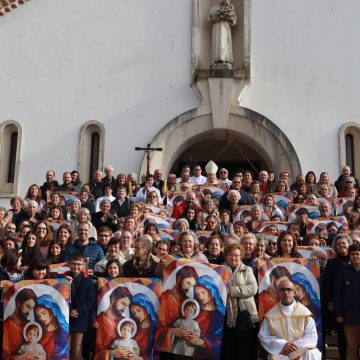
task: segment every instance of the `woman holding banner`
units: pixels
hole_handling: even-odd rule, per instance
[[[253,360],[257,360],[257,340],[256,325],[258,321],[258,315],[254,297],[256,295],[258,287],[255,277],[251,268],[243,264],[242,259],[244,255],[244,248],[240,245],[235,243],[231,243],[225,247],[225,256],[226,264],[231,268],[232,272],[230,283],[230,288],[227,300],[225,321],[221,352],[221,359],[230,360],[239,358],[238,351],[241,348],[241,355],[244,359]]]

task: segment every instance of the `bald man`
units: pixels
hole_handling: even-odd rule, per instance
[[[280,282],[277,289],[280,302],[268,311],[265,316],[259,334],[259,339],[263,347],[268,353],[268,359],[274,359],[281,360],[290,359],[313,360],[321,360],[321,353],[316,347],[318,339],[315,322],[312,313],[304,306],[294,300],[294,284],[287,279]]]

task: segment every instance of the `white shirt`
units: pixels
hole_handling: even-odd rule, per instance
[[[190,182],[194,183],[196,185],[202,185],[206,183],[207,181],[207,177],[201,175],[197,177],[194,176],[190,177]]]

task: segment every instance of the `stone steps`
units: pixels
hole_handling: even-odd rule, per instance
[[[336,334],[326,335],[326,342],[328,346],[326,349],[326,360],[335,360],[340,359],[340,358],[337,346],[337,336]]]

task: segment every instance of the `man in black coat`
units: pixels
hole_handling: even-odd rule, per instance
[[[127,191],[126,187],[122,186],[120,186],[117,190],[117,197],[111,204],[111,213],[116,213],[116,214],[119,218],[121,217],[125,217],[129,216],[130,208],[130,206],[132,203],[129,198],[130,197],[126,197]]]
[[[351,171],[350,167],[346,165],[342,167],[342,172],[341,174],[335,182],[335,186],[339,193],[342,190],[345,185],[345,182],[348,177],[353,176],[351,172]],[[360,191],[360,183],[358,179],[354,177],[355,183],[355,188],[359,189]]]
[[[41,187],[40,185],[41,195],[43,200],[47,201],[47,190],[50,190],[51,183],[55,180],[55,171],[53,170],[48,170],[46,173],[46,183],[45,181]]]
[[[163,189],[164,181],[162,180],[163,174],[162,170],[160,169],[156,169],[154,173],[154,182],[153,186],[157,188],[160,192],[162,197],[164,195],[163,193]]]
[[[95,198],[96,199],[100,197],[104,196],[104,184],[102,180],[102,171],[100,170],[96,170],[94,176],[93,180],[91,180],[90,185],[90,189],[92,194]]]
[[[112,166],[110,165],[109,165],[104,168],[105,176],[102,180],[104,188],[107,185],[112,185],[110,186],[114,187],[116,181],[114,177],[113,176],[113,172],[114,170]]]

